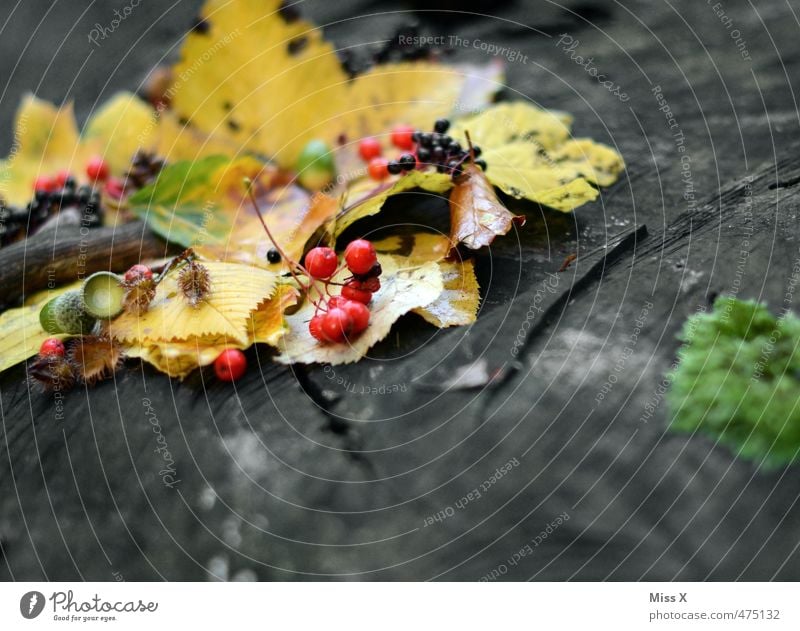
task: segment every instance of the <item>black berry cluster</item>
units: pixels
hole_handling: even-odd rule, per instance
[[[446,119],[438,119],[435,123],[432,131],[428,132],[417,130],[412,133],[411,137],[416,147],[416,153],[405,153],[397,159],[388,163],[387,168],[392,175],[418,167],[434,166],[441,173],[449,173],[455,178],[463,173],[463,165],[475,158],[474,164],[485,171],[487,165],[484,160],[478,159],[481,154],[481,148],[476,145],[472,147],[472,154],[457,141],[447,134],[451,123]]]
[[[51,191],[37,190],[32,200],[23,208],[7,206],[0,200],[0,245],[6,245],[34,233],[50,218],[67,209],[75,209],[81,218],[81,226],[92,228],[102,225],[104,211],[101,205],[100,193],[88,186],[78,187],[74,178],[67,177],[62,188]]]

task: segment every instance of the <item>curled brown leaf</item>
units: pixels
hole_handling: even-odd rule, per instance
[[[462,172],[450,193],[449,201],[451,218],[450,245],[452,249],[460,243],[471,249],[477,249],[490,245],[496,236],[506,234],[514,224],[524,225],[525,217],[521,215],[514,215],[500,202],[492,186],[481,169],[470,162],[462,167]]]

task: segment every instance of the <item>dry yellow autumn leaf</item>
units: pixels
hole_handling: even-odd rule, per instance
[[[212,364],[222,351],[229,348],[244,349],[254,343],[265,343],[275,346],[286,331],[283,313],[285,309],[297,301],[297,291],[289,285],[279,285],[273,297],[258,307],[250,316],[247,341],[232,339],[223,335],[198,337],[182,340],[156,342],[130,346],[126,351],[126,356],[140,358],[172,377],[183,379],[196,368]]]
[[[51,299],[68,290],[79,288],[82,283],[78,282],[55,290],[47,290],[31,295],[22,307],[7,310],[0,315],[0,372],[25,360],[37,353],[42,342],[49,337],[57,337],[64,340],[68,335],[52,335],[42,329],[39,318],[41,307]]]
[[[483,149],[482,157],[488,165],[486,175],[491,183],[516,198],[524,198],[561,211],[569,211],[596,198],[599,193],[595,186],[608,186],[616,180],[625,167],[622,157],[613,149],[589,139],[572,139],[570,129],[572,118],[564,113],[546,111],[523,101],[496,105],[475,116],[459,119],[453,126],[451,134],[466,144],[466,130],[474,143]]]
[[[180,60],[173,69],[174,83],[170,90],[175,111],[205,133],[225,136],[243,148],[275,158],[282,165],[292,168],[303,147],[312,139],[322,139],[332,145],[342,132],[351,141],[368,134],[384,133],[392,123],[403,122],[428,128],[434,119],[458,108],[483,104],[502,83],[500,67],[496,63],[481,67],[458,67],[426,62],[386,64],[353,79],[344,72],[333,46],[322,38],[322,32],[303,20],[286,20],[280,15],[281,0],[208,0],[200,11],[205,28],[189,33],[181,50]]]
[[[197,307],[191,307],[181,293],[177,281],[179,270],[173,271],[161,282],[147,312],[143,314],[124,313],[109,324],[109,335],[127,345],[141,344],[145,346],[148,342],[161,341],[186,340],[196,337],[222,337],[242,343],[248,340],[248,320],[251,312],[262,302],[271,296],[275,288],[277,275],[270,271],[246,265],[209,261],[203,263],[211,277],[211,288],[209,294]]]
[[[279,345],[282,353],[275,360],[283,364],[302,363],[327,363],[335,365],[355,362],[362,358],[374,344],[386,337],[397,319],[411,310],[432,303],[443,291],[442,275],[436,262],[431,262],[416,266],[406,266],[402,257],[380,256],[379,260],[383,269],[380,290],[374,294],[370,307],[371,313],[369,327],[351,342],[339,344],[322,344],[312,337],[308,329],[308,322],[314,314],[315,306],[308,301],[294,314],[286,317],[290,331],[284,336]],[[336,280],[344,278],[350,273],[343,269]]]

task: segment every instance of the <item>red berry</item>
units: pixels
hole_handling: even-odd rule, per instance
[[[362,302],[349,300],[344,303],[342,308],[352,319],[351,335],[356,335],[360,333],[368,327],[370,316],[370,311]]]
[[[328,341],[336,343],[343,342],[351,331],[353,326],[353,321],[348,312],[341,308],[337,307],[329,310],[323,317],[322,326],[322,332],[324,336]]]
[[[341,308],[347,301],[347,299],[340,296],[333,296],[328,299],[327,304],[328,309],[337,308]]]
[[[65,353],[65,348],[63,342],[57,338],[51,337],[44,340],[41,345],[39,351],[39,356],[56,356],[63,357]]]
[[[377,261],[377,255],[374,247],[371,242],[364,239],[358,239],[349,243],[345,250],[344,256],[348,269],[354,274],[366,274],[370,271]]]
[[[359,154],[364,161],[368,161],[381,155],[382,150],[379,141],[372,137],[368,137],[361,140],[359,144]]]
[[[38,176],[34,182],[34,191],[39,192],[51,192],[57,189],[57,185],[53,177],[45,176]]]
[[[71,177],[71,173],[66,169],[60,169],[56,174],[54,178],[55,188],[63,188],[67,180]]]
[[[90,158],[86,166],[86,173],[90,181],[104,181],[110,176],[110,165],[100,156],[95,156]]]
[[[105,188],[105,192],[111,197],[115,199],[121,199],[124,193],[124,183],[119,179],[114,177],[110,177],[106,182]]]
[[[362,283],[356,280],[351,280],[342,287],[341,295],[347,300],[356,301],[366,305],[372,300],[372,292],[364,289]]]
[[[140,280],[149,280],[153,277],[152,271],[148,266],[141,264],[135,264],[124,274],[124,280],[128,283],[134,283]]]
[[[414,145],[413,135],[416,129],[409,125],[396,125],[391,132],[391,142],[397,147],[401,149],[412,149]]]
[[[382,157],[376,157],[371,159],[368,165],[368,173],[371,178],[379,181],[383,180],[389,176],[388,167],[388,160]]]
[[[322,330],[322,324],[324,320],[325,314],[318,314],[311,319],[309,323],[309,331],[313,337],[319,341],[324,342],[328,341],[324,334]]]
[[[214,363],[214,367],[216,375],[221,381],[234,381],[239,379],[245,372],[247,365],[247,361],[245,356],[239,349],[227,349],[220,354],[216,359]]]
[[[306,269],[311,276],[315,278],[324,279],[330,278],[335,272],[338,266],[338,260],[334,250],[328,247],[320,246],[312,249],[306,254],[305,261],[305,265]]]

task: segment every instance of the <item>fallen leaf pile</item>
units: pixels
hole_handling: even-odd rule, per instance
[[[90,114],[80,132],[70,103],[58,108],[29,95],[16,113],[16,150],[0,163],[0,199],[5,205],[28,206],[42,176],[69,172],[77,185],[96,186],[89,164],[101,158],[108,171],[101,201],[117,211],[103,218],[107,225],[138,219],[178,251],[190,247],[191,259],[181,267],[175,261],[142,261],[166,272],[152,279],[145,306],[97,323],[91,335],[69,338],[64,362],[74,367],[75,380],[90,383],[112,373],[124,358],[138,358],[179,379],[215,361],[225,349],[245,349],[257,343],[275,347],[274,360],[281,363],[349,363],[364,358],[402,316],[412,313],[439,328],[470,325],[480,313],[480,291],[475,271],[475,253],[525,221],[506,209],[499,192],[566,212],[595,199],[625,168],[617,151],[588,139],[572,138],[570,116],[519,102],[491,104],[504,76],[500,64],[459,65],[430,60],[381,63],[355,75],[344,67],[335,48],[317,28],[288,11],[280,0],[206,0],[196,26],[186,36],[174,67],[157,70],[161,91],[149,102],[122,92]],[[322,242],[341,253],[362,219],[379,214],[389,199],[417,189],[450,201],[450,233],[390,236],[374,243],[380,265],[380,288],[371,294],[369,326],[345,343],[323,343],[311,335],[308,323],[318,310],[297,273],[306,251]],[[388,158],[393,151],[392,126],[407,125],[422,131],[444,118],[451,120],[450,134],[462,149],[480,145],[483,166],[474,154],[463,154],[457,166],[412,164],[409,170],[373,180],[359,154],[359,141],[374,137]],[[19,299],[22,306],[0,313],[0,371],[32,357],[48,335],[39,324],[39,311],[53,296],[81,286],[80,282]],[[316,160],[332,169],[320,190],[310,190],[299,165],[312,144],[324,151]],[[336,296],[350,275],[343,265],[324,289]],[[186,264],[204,280],[203,291],[187,292]],[[57,362],[52,358],[34,368],[47,373]]]

